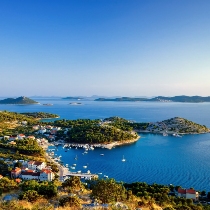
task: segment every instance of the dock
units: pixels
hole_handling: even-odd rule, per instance
[[[99,177],[98,176],[97,174],[83,173],[70,172],[68,173],[67,173],[64,175],[68,177],[69,176],[77,176],[81,178],[90,179],[90,181],[93,177],[94,179]]]

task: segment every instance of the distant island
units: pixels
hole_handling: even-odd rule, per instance
[[[61,99],[74,100],[81,100],[85,98],[79,97],[66,97]]]
[[[68,104],[72,105],[82,105],[82,103],[76,102],[73,102]]]
[[[111,98],[99,98],[94,100],[97,101],[114,101],[119,102],[126,101],[135,102],[142,101],[159,102],[174,102],[191,103],[197,103],[206,102],[210,102],[210,96],[205,97],[199,96],[179,96],[169,97],[159,96],[150,99],[146,98],[129,97]]]
[[[15,104],[24,105],[35,104],[39,104],[39,103],[31,99],[24,96],[20,96],[22,97],[14,98],[9,98],[1,100],[0,99],[0,104]]]

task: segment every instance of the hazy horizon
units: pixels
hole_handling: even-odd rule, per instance
[[[210,19],[210,0],[200,0],[158,0],[132,0],[74,0],[70,1],[62,0],[40,1],[42,0],[20,1],[0,1],[0,73],[0,96],[32,96],[37,95],[42,96],[89,96],[93,95],[108,96],[128,96],[132,97],[140,95],[151,97],[156,96],[194,95],[205,96],[210,95],[210,85],[209,81],[210,75],[210,29],[209,25]]]

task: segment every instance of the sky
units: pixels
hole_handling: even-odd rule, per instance
[[[43,96],[89,96],[93,95],[112,96],[156,96],[193,95],[210,96],[210,0],[73,0],[0,0],[0,96],[32,96],[36,95]]]

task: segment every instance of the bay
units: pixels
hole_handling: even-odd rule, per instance
[[[140,140],[133,144],[117,147],[111,150],[98,148],[83,155],[84,149],[70,149],[66,152],[60,145],[56,153],[62,156],[61,161],[70,165],[77,164],[75,171],[81,170],[84,172],[89,170],[93,173],[102,173],[101,177],[107,176],[112,177],[119,181],[130,182],[138,181],[150,183],[169,184],[180,185],[183,187],[193,187],[197,190],[205,190],[210,191],[210,178],[209,174],[210,168],[210,155],[209,151],[210,145],[210,134],[192,135],[186,135],[181,138],[177,138],[172,136],[163,137],[162,135],[148,134],[141,134]],[[30,105],[0,105],[0,110],[5,110],[17,112],[36,112],[40,111],[58,114],[61,118],[70,119],[86,118],[93,119],[99,119],[114,116],[118,116],[138,122],[153,122],[162,120],[177,116],[182,117],[200,124],[210,127],[210,103],[171,103],[149,102],[103,102],[87,101],[81,100],[82,105],[69,105],[70,101],[66,100],[49,98],[36,98],[39,103],[52,103],[54,106]],[[126,160],[122,163],[123,154]],[[78,158],[77,161],[74,159],[77,154]],[[86,170],[82,167],[86,165]],[[101,156],[102,152],[105,156]]]

